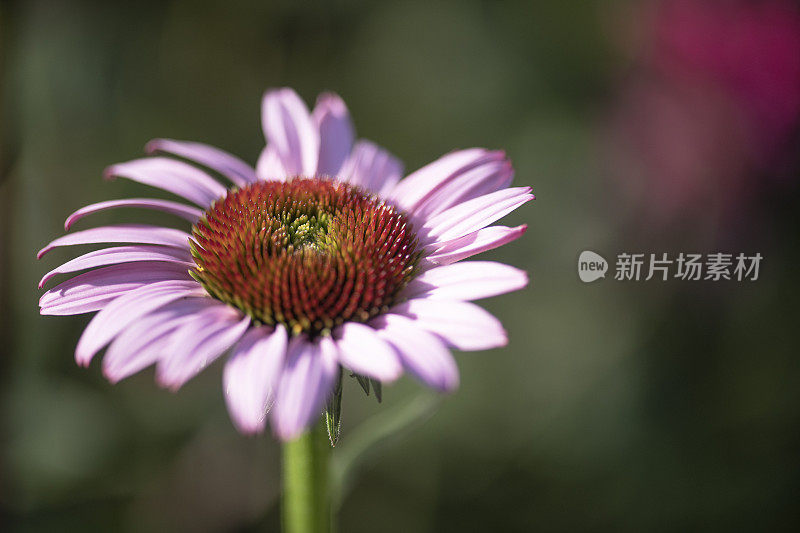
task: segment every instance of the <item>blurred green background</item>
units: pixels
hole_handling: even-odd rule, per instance
[[[279,529],[279,447],[269,434],[250,439],[237,434],[226,415],[219,362],[175,394],[157,388],[150,370],[112,387],[102,378],[97,362],[89,370],[76,367],[72,350],[89,317],[39,317],[36,284],[43,274],[76,252],[59,249],[37,263],[35,251],[63,232],[63,219],[78,207],[106,199],[151,194],[143,185],[101,181],[104,166],[141,156],[145,141],[157,137],[197,140],[220,146],[254,163],[263,145],[259,107],[265,88],[292,86],[311,104],[324,89],[339,92],[350,107],[359,135],[385,145],[413,170],[453,149],[480,146],[505,149],[516,167],[515,185],[532,185],[538,199],[507,218],[507,225],[530,224],[523,239],[482,257],[520,265],[532,274],[529,289],[481,303],[507,325],[510,346],[489,352],[457,354],[462,388],[430,409],[434,396],[408,377],[385,389],[381,406],[350,381],[345,387],[343,433],[336,460],[352,457],[367,426],[388,431],[355,464],[339,517],[342,532],[791,530],[796,527],[800,477],[800,357],[790,334],[798,325],[797,117],[791,104],[796,52],[767,47],[752,65],[773,62],[784,76],[746,77],[758,70],[743,59],[747,92],[705,63],[697,65],[659,40],[671,28],[655,4],[617,2],[339,1],[311,6],[288,1],[112,3],[33,1],[0,3],[2,180],[0,195],[0,527],[4,531],[269,531]],[[576,258],[586,248],[612,260],[619,252],[759,252],[765,257],[757,282],[617,281],[579,282]],[[777,112],[789,126],[767,131],[764,107],[781,99],[769,91],[783,82],[788,104]],[[766,20],[747,38],[775,41],[771,18],[752,15],[747,21]],[[97,214],[86,226],[135,219],[140,213]],[[387,430],[409,417],[416,420],[396,432]]]

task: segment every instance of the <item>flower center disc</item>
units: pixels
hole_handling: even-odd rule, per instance
[[[396,301],[399,292],[415,275],[419,256],[415,234],[405,214],[362,190],[340,182],[315,178],[296,178],[286,182],[262,181],[229,191],[226,197],[215,202],[192,228],[195,268],[190,272],[213,297],[237,307],[258,321],[267,324],[283,323],[294,334],[305,332],[314,337],[346,321],[364,322],[384,311]]]

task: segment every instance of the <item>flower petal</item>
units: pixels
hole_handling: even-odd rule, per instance
[[[411,281],[404,291],[407,297],[412,298],[424,297],[429,298],[455,300],[473,300],[497,295],[521,289],[528,284],[528,276],[526,272],[508,265],[496,262],[472,261],[433,268],[424,272],[418,277]]]
[[[173,336],[173,341],[168,351],[159,361],[156,372],[156,379],[160,385],[176,390],[204,369],[238,341],[249,327],[251,319],[236,308],[225,305],[218,305],[194,314],[193,319],[180,327]]]
[[[54,240],[38,252],[37,258],[40,258],[56,247],[88,244],[111,243],[135,243],[159,245],[189,250],[189,234],[176,229],[140,224],[119,224],[88,229],[63,236]]]
[[[194,162],[224,176],[237,185],[242,187],[257,180],[254,169],[243,160],[223,150],[203,143],[168,139],[154,139],[147,143],[145,149],[148,154],[161,152],[174,155]]]
[[[340,363],[355,373],[366,376],[385,382],[394,381],[402,374],[402,366],[394,350],[376,334],[372,328],[361,323],[348,322],[337,328],[333,335],[337,346]]]
[[[429,219],[422,227],[420,231],[423,236],[434,242],[446,241],[460,237],[481,229],[509,213],[528,201],[534,200],[529,187],[519,187],[501,190],[473,199],[450,208]]]
[[[289,177],[275,150],[271,146],[267,146],[262,151],[257,162],[256,169],[256,173],[259,179],[269,181],[284,181]]]
[[[506,188],[510,185],[513,180],[514,172],[511,163],[506,159],[490,159],[483,164],[462,172],[458,177],[443,184],[434,191],[414,209],[414,217],[420,220],[425,220],[465,201]]]
[[[93,204],[84,207],[74,212],[66,219],[64,227],[67,232],[74,223],[88,215],[98,212],[121,207],[141,208],[157,210],[176,215],[194,224],[202,217],[203,212],[196,208],[179,203],[165,200],[147,199],[126,199],[106,201]]]
[[[319,132],[319,155],[316,170],[317,175],[336,176],[352,149],[354,140],[354,129],[348,109],[342,99],[334,93],[323,93],[318,97],[317,102],[312,114],[312,120]]]
[[[447,184],[457,180],[472,169],[494,161],[502,161],[506,158],[502,151],[490,151],[478,148],[473,148],[450,153],[412,173],[400,182],[391,193],[390,197],[404,210],[410,214],[414,214],[415,210],[423,205],[430,197]]]
[[[281,369],[285,361],[288,338],[286,330],[282,324],[274,328],[264,326],[253,328],[245,334],[234,349],[232,354],[226,363],[223,375],[225,397],[230,415],[237,429],[245,434],[259,432],[264,429],[266,418],[280,375]]]
[[[390,313],[402,315],[414,319],[418,326],[439,336],[450,346],[464,351],[481,350],[503,346],[507,345],[507,336],[500,322],[492,315],[476,305],[467,302],[427,299],[413,299],[390,309]]]
[[[434,251],[423,259],[422,264],[447,265],[486,251],[493,249],[518,239],[526,232],[527,224],[515,227],[495,226],[487,227],[464,236],[442,243],[438,243]]]
[[[187,163],[164,157],[150,157],[131,161],[110,166],[104,172],[104,178],[109,179],[121,177],[162,189],[182,197],[204,208],[208,207],[216,200],[224,196],[227,192],[226,188],[203,171]]]
[[[110,382],[116,383],[140,371],[154,363],[167,353],[173,340],[175,330],[193,318],[195,314],[209,307],[223,305],[221,302],[205,297],[196,297],[170,303],[134,322],[112,341],[103,358],[103,373]]]
[[[117,297],[151,283],[166,281],[191,281],[186,268],[181,265],[154,262],[150,263],[144,262],[135,264],[122,264],[101,268],[78,275],[45,292],[40,299],[40,314],[45,315],[67,315],[87,313],[100,310]]]
[[[369,191],[385,195],[394,188],[402,176],[403,166],[399,160],[387,151],[371,142],[364,140],[359,140],[355,145],[352,152],[340,171],[339,176],[341,180],[363,188]]]
[[[288,175],[303,175],[309,177],[313,176],[317,168],[320,143],[319,133],[311,117],[305,104],[293,90],[288,88],[270,90],[265,94],[262,104],[262,125],[268,146],[274,149]]]
[[[59,274],[74,272],[102,266],[124,263],[148,261],[179,263],[187,267],[192,266],[192,258],[189,251],[175,248],[152,246],[124,246],[101,249],[82,255],[48,272],[39,283],[39,288],[43,287],[51,278]]]
[[[287,361],[278,385],[276,400],[271,416],[273,431],[283,441],[294,439],[303,433],[305,429],[319,417],[325,403],[333,388],[338,372],[336,349],[331,338],[322,338],[312,344],[306,337],[294,337],[287,348]]]
[[[369,323],[376,329],[379,336],[391,344],[400,356],[406,370],[427,385],[439,391],[451,391],[457,388],[459,383],[459,374],[457,366],[450,352],[439,338],[416,325],[415,321],[403,316],[389,313],[378,317]]]
[[[76,348],[76,361],[83,366],[88,366],[93,356],[129,325],[141,317],[170,302],[183,298],[204,295],[205,293],[201,286],[195,281],[165,281],[150,284],[129,292],[114,300],[100,311],[89,323],[82,335]]]

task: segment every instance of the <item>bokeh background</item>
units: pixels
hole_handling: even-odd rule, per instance
[[[538,199],[509,217],[508,225],[529,223],[525,238],[484,256],[522,266],[532,274],[529,289],[484,303],[507,325],[512,342],[500,351],[457,354],[463,386],[453,395],[439,399],[407,377],[385,390],[382,406],[346,382],[342,441],[335,451],[335,467],[345,481],[338,521],[342,532],[796,530],[800,489],[800,361],[795,338],[800,298],[797,201],[800,103],[800,10],[788,1],[526,2],[446,1],[298,3],[245,1],[75,2],[33,0],[0,3],[0,143],[0,529],[4,531],[270,531],[279,529],[279,447],[269,435],[246,439],[235,432],[224,409],[219,362],[176,394],[158,389],[149,371],[111,387],[95,365],[83,370],[74,365],[72,350],[88,317],[39,317],[37,280],[75,250],[56,251],[37,263],[34,252],[61,233],[65,215],[90,202],[150,192],[139,184],[101,181],[104,166],[141,156],[144,143],[155,136],[197,140],[220,146],[254,162],[263,144],[259,121],[260,96],[267,87],[294,86],[310,104],[323,89],[339,92],[349,105],[359,134],[390,148],[412,170],[457,147],[504,148],[515,163],[517,184],[531,184]],[[576,258],[586,248],[612,259],[620,252],[760,252],[764,258],[757,282],[621,281],[579,282]],[[97,214],[89,224],[136,219],[137,213]]]

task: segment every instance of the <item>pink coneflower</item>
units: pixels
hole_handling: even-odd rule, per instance
[[[406,371],[436,390],[451,391],[459,384],[458,370],[449,349],[480,350],[506,345],[507,335],[497,319],[469,301],[520,289],[528,283],[525,272],[498,262],[458,262],[518,238],[527,228],[489,225],[533,198],[528,187],[509,188],[514,172],[503,152],[472,149],[450,153],[402,179],[402,165],[395,157],[368,141],[356,141],[348,110],[338,95],[323,94],[311,113],[293,90],[281,89],[267,92],[263,100],[263,127],[267,143],[255,169],[233,155],[203,144],[162,139],[147,144],[150,157],[110,166],[106,178],[123,177],[164,189],[196,205],[153,199],[114,200],[86,206],[68,217],[65,228],[91,213],[118,207],[147,208],[177,215],[192,224],[190,231],[140,224],[123,224],[83,230],[58,238],[41,250],[39,257],[56,247],[100,243],[126,243],[85,254],[45,274],[40,286],[56,275],[88,270],[47,291],[39,301],[42,315],[65,315],[97,312],[84,331],[76,347],[76,362],[85,366],[107,345],[102,372],[115,383],[155,363],[158,384],[176,390],[229,349],[223,377],[226,402],[235,426],[244,433],[263,431],[268,413],[274,433],[284,441],[296,437],[318,418],[345,368],[360,377],[390,383]],[[226,178],[232,185],[223,185],[211,175]]]

